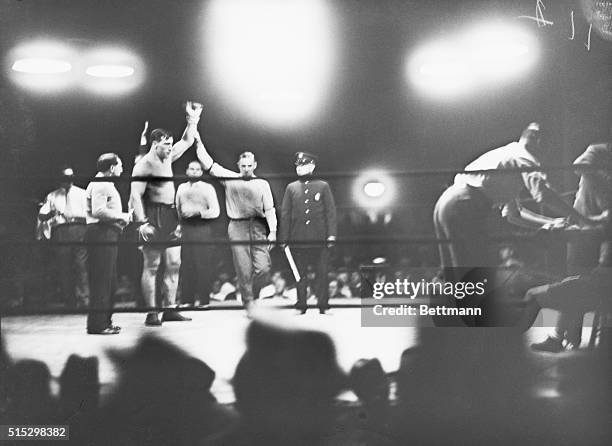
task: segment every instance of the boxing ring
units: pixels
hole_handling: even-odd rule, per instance
[[[245,349],[245,335],[249,320],[242,309],[224,309],[221,303],[212,311],[183,311],[194,320],[187,322],[167,322],[161,328],[151,329],[143,325],[143,313],[120,312],[114,314],[114,322],[123,327],[119,336],[92,336],[85,333],[86,314],[60,314],[8,316],[2,318],[2,335],[8,353],[13,360],[34,359],[47,363],[56,382],[70,354],[76,354],[84,357],[95,356],[99,358],[99,378],[103,397],[111,392],[119,371],[120,364],[113,357],[114,352],[127,351],[135,346],[142,336],[151,335],[161,338],[179,347],[191,355],[205,362],[217,373],[211,391],[221,403],[232,403],[234,398],[231,382],[235,368]],[[292,323],[295,328],[322,331],[329,335],[335,343],[339,365],[347,372],[358,359],[378,357],[386,373],[393,373],[399,368],[401,355],[404,350],[416,346],[418,338],[418,327],[361,327],[361,309],[353,304],[347,304],[345,299],[331,299],[332,313],[322,316],[313,310],[302,316],[297,316],[292,308],[275,308],[279,318]],[[542,371],[547,370],[570,353],[558,355],[533,355]],[[533,327],[525,335],[525,344],[542,339],[550,327]],[[587,339],[590,334],[592,316],[586,316],[582,338]],[[555,396],[547,377],[543,377],[546,384],[542,391],[548,396]],[[545,310],[543,317],[554,321],[556,316],[552,310]],[[354,395],[348,393],[340,396],[347,401],[355,401]],[[284,305],[271,301],[269,305]]]
[[[133,348],[142,336],[149,335],[162,338],[208,364],[217,374],[211,390],[220,402],[229,403],[233,401],[231,381],[236,366],[245,349],[245,333],[250,321],[242,305],[237,301],[212,302],[209,308],[180,308],[181,312],[193,319],[189,322],[165,322],[162,327],[147,327],[143,325],[144,314],[153,309],[141,307],[114,307],[114,322],[123,328],[118,336],[93,336],[85,333],[87,310],[42,308],[5,308],[2,312],[2,337],[8,354],[13,360],[34,359],[42,361],[48,365],[53,377],[58,377],[68,357],[72,354],[83,356],[97,356],[100,362],[99,375],[102,395],[110,393],[118,375],[121,352]],[[390,374],[398,370],[402,351],[418,345],[419,326],[368,327],[363,325],[363,310],[376,304],[376,300],[356,298],[330,298],[331,314],[320,315],[312,309],[305,315],[297,315],[292,302],[285,299],[259,299],[257,308],[289,327],[326,332],[335,343],[339,364],[347,373],[358,358],[379,358],[385,371]],[[433,237],[386,236],[363,238],[342,238],[341,234],[336,245],[388,244],[393,245],[431,245],[452,241]],[[559,233],[533,234],[490,234],[489,240],[496,243],[512,241],[520,243],[563,243],[573,235]],[[534,355],[543,376],[542,395],[555,397],[547,371],[571,352],[554,356]],[[526,345],[541,338],[554,324],[557,315],[554,311],[543,309],[539,322],[524,335]],[[395,176],[437,176],[459,173],[455,170],[427,171],[393,172]],[[41,243],[30,240],[2,240],[3,249],[17,249],[21,246],[37,246]],[[171,178],[141,177],[130,178],[120,177],[115,181],[150,180],[186,180],[181,176]],[[588,339],[591,332],[591,316],[586,316],[583,330],[583,339]],[[210,239],[200,243],[226,245],[237,243],[222,239]],[[354,175],[347,173],[331,173],[320,177],[348,178]],[[310,240],[297,240],[289,243],[305,245],[322,243]],[[62,245],[74,245],[73,242],[44,242],[45,246]],[[124,245],[138,245],[138,241],[119,241]],[[349,401],[355,399],[354,395],[348,393],[342,397]],[[269,175],[268,177],[284,178],[282,175]],[[565,166],[556,170],[570,170]]]

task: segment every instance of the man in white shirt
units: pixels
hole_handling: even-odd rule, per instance
[[[63,179],[60,187],[47,195],[44,203],[39,211],[38,218],[37,239],[48,239],[58,242],[83,242],[86,229],[85,223],[86,213],[86,194],[85,190],[73,184],[74,170],[69,167],[64,167],[61,172]],[[56,256],[55,263],[58,268],[58,278],[63,301],[71,306],[84,307],[88,305],[89,294],[86,264],[87,253],[85,247],[80,245],[72,246],[56,246],[54,252]]]
[[[104,242],[117,242],[123,229],[130,222],[130,214],[122,212],[122,205],[120,196],[113,182],[91,182],[87,189],[87,230],[85,239],[88,244],[88,259],[89,281],[91,294],[90,303],[90,310],[87,320],[87,334],[111,335],[119,333],[120,328],[111,324],[113,287],[115,281],[116,265],[118,249],[118,245],[105,245]],[[122,160],[115,153],[105,153],[98,157],[96,178],[105,177],[119,177],[123,171]]]
[[[253,152],[244,152],[240,154],[237,164],[239,172],[229,170],[216,163],[205,149],[200,137],[196,134],[197,150],[197,155],[204,168],[213,176],[221,178],[236,178],[229,180],[222,180],[221,184],[225,187],[227,215],[230,219],[228,233],[230,241],[251,242],[258,242],[254,244],[235,244],[231,246],[234,265],[238,279],[239,288],[244,305],[248,310],[253,299],[257,299],[262,288],[271,281],[269,276],[271,261],[269,252],[270,246],[266,246],[265,241],[272,243],[276,242],[277,226],[277,220],[272,193],[268,182],[253,175],[257,165]]]
[[[214,246],[201,244],[189,244],[188,242],[201,242],[211,238],[211,220],[219,217],[220,210],[216,192],[213,186],[200,180],[203,174],[203,169],[200,161],[194,160],[189,163],[185,173],[190,180],[178,186],[176,197],[176,207],[181,227],[182,241],[186,242],[181,248],[181,258],[180,281],[182,289],[181,297],[182,303],[208,305],[214,271],[214,264],[211,260],[214,256]]]
[[[489,252],[487,220],[495,207],[502,207],[502,215],[510,222],[517,225],[535,229],[543,228],[564,227],[567,223],[567,218],[550,218],[530,211],[519,204],[518,199],[521,189],[526,188],[536,202],[546,205],[558,214],[571,217],[577,222],[587,224],[591,222],[579,213],[549,186],[545,173],[538,171],[528,172],[509,172],[505,174],[482,172],[457,175],[453,184],[439,197],[434,210],[434,224],[437,238],[453,240],[449,243],[440,243],[439,248],[442,267],[488,267],[494,264]],[[465,171],[490,170],[502,170],[518,168],[539,168],[540,164],[536,157],[540,147],[540,124],[531,122],[522,133],[520,140],[485,153],[467,166]]]

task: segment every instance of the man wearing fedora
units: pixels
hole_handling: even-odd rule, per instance
[[[336,209],[334,199],[328,183],[322,180],[313,177],[313,172],[316,166],[317,156],[302,151],[295,154],[295,163],[298,179],[286,186],[281,211],[280,238],[281,243],[290,246],[300,277],[297,286],[297,302],[296,307],[303,315],[307,309],[307,271],[308,265],[313,265],[316,275],[314,282],[315,293],[317,297],[319,312],[323,315],[328,308],[329,294],[327,284],[327,280],[329,257],[329,248],[336,239],[337,232]],[[295,241],[303,241],[314,242],[310,245],[306,244],[296,244]]]

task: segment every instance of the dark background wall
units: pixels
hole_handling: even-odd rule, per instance
[[[292,173],[291,154],[302,149],[320,154],[322,171],[357,171],[373,166],[401,169],[461,168],[477,154],[517,138],[525,124],[536,119],[544,124],[546,152],[542,161],[557,164],[570,163],[591,141],[603,139],[612,118],[612,44],[593,32],[590,52],[585,49],[588,27],[578,1],[546,1],[545,17],[555,25],[539,29],[534,21],[531,25],[542,48],[539,62],[526,78],[452,102],[436,102],[422,97],[406,82],[404,71],[405,56],[420,43],[436,36],[451,34],[480,17],[490,15],[512,18],[522,15],[534,15],[535,0],[491,1],[340,0],[332,3],[339,29],[340,59],[332,92],[319,116],[302,128],[280,131],[253,126],[219,100],[210,84],[203,56],[203,17],[206,1],[122,0],[0,0],[1,49],[4,55],[21,40],[43,35],[106,42],[121,42],[140,53],[148,69],[145,84],[132,95],[108,100],[74,91],[46,98],[17,89],[6,77],[6,65],[0,83],[1,102],[0,123],[2,175],[53,175],[62,164],[71,163],[81,175],[93,175],[97,154],[112,150],[123,156],[130,169],[143,121],[169,128],[178,136],[184,125],[181,101],[190,97],[206,104],[201,126],[208,147],[226,166],[233,163],[238,152],[247,148],[258,154],[261,176],[268,172]],[[425,181],[401,180],[401,202],[430,207],[450,177],[444,176]],[[40,200],[52,183],[22,183],[9,187],[11,201]],[[340,205],[352,206],[348,180],[333,182]],[[561,189],[571,189],[576,183],[571,176],[552,176]],[[575,10],[576,39],[570,41],[570,10]],[[273,183],[276,200],[281,200],[285,180]],[[176,173],[182,173],[185,162],[195,156],[191,152],[176,167]],[[20,214],[23,221],[31,221],[29,212]]]

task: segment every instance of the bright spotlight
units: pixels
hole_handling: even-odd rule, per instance
[[[522,28],[501,23],[491,23],[473,29],[465,35],[464,51],[474,73],[478,74],[481,79],[492,82],[510,79],[524,73],[535,61],[535,43],[533,38]]]
[[[17,72],[33,74],[55,74],[68,72],[72,69],[72,65],[68,62],[60,60],[50,59],[29,58],[17,60],[13,65],[12,69]]]
[[[384,194],[385,190],[385,185],[378,181],[372,181],[365,184],[363,188],[363,192],[364,192],[366,196],[373,198],[379,198]]]
[[[328,94],[336,55],[335,29],[330,8],[326,0],[213,0],[208,7],[206,23],[207,64],[206,69],[210,72],[216,88],[227,101],[256,123],[281,127],[291,127],[308,121],[319,110]]]
[[[463,93],[471,88],[472,80],[465,60],[452,42],[436,42],[420,49],[411,60],[409,67],[411,80],[421,89],[435,96],[451,97]]]
[[[535,62],[537,55],[537,47],[534,37],[517,25],[494,21],[474,28],[456,36],[450,36],[444,40],[422,46],[408,60],[407,71],[410,81],[423,92],[439,98],[450,98],[463,95],[479,88],[512,79],[526,72]]]
[[[128,77],[134,74],[134,68],[129,66],[121,65],[95,65],[87,68],[85,73],[93,77],[108,78],[119,78]]]
[[[377,265],[384,264],[386,262],[386,258],[384,257],[377,257],[371,260],[373,264],[379,264]]]
[[[8,53],[5,63],[6,68],[10,68],[9,73],[12,81],[22,87],[38,93],[53,93],[68,88],[74,83],[76,74],[73,68],[76,57],[75,52],[68,46],[59,42],[48,40],[37,40],[24,43],[14,48]]]
[[[140,59],[135,53],[124,48],[116,47],[102,47],[90,51],[84,54],[82,62],[86,76],[81,79],[83,87],[92,92],[98,94],[111,96],[116,95],[126,94],[136,89],[142,82],[144,78],[144,66]]]
[[[395,197],[395,182],[392,177],[382,170],[370,170],[360,175],[353,184],[353,199],[362,207],[370,209],[378,209],[386,207],[392,202]]]

